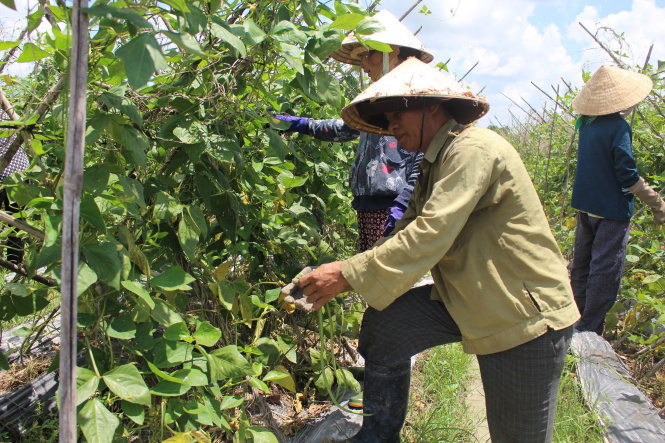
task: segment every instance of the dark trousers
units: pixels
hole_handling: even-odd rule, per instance
[[[621,221],[592,217],[585,213],[578,213],[575,238],[573,262],[571,272],[571,284],[581,317],[575,327],[579,331],[592,331],[602,335],[606,315],[616,301],[622,275],[629,233],[630,221]]]
[[[572,334],[572,327],[557,331],[550,330],[540,337],[508,350],[493,354],[477,356],[484,388],[488,423],[493,443],[551,442],[558,389],[567,351]],[[381,312],[369,307],[365,313],[360,335],[359,349],[366,361],[366,378],[374,365],[383,368],[405,368],[411,356],[433,346],[460,341],[461,335],[458,327],[442,303],[430,299],[431,286],[423,286],[409,291]],[[374,389],[395,389],[395,386],[382,386]],[[366,399],[370,396],[366,385],[364,394]],[[408,389],[403,401],[408,402]]]

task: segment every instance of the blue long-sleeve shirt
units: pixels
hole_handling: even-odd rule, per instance
[[[571,204],[575,209],[606,218],[617,220],[628,220],[632,217],[634,208],[634,197],[627,189],[636,183],[639,177],[632,150],[632,130],[626,121],[618,113],[596,117],[589,123],[585,124],[580,128],[576,171]]]
[[[355,159],[350,171],[349,185],[353,196],[352,207],[357,210],[365,210],[388,209],[396,202],[406,207],[413,191],[413,187],[419,173],[419,165],[424,153],[418,152],[409,152],[402,147],[394,137],[366,133],[357,131],[346,125],[342,119],[334,119],[318,120],[310,119],[308,123],[309,133],[316,138],[324,141],[343,142],[360,138]]]

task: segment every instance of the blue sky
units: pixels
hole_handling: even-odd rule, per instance
[[[594,71],[603,64],[612,63],[609,58],[577,23],[582,22],[593,33],[604,25],[625,36],[625,41],[621,49],[629,55],[629,64],[636,67],[643,64],[650,45],[654,43],[651,61],[665,60],[665,0],[424,0],[404,21],[408,28],[414,31],[423,26],[418,36],[435,56],[435,63],[449,60],[449,71],[461,78],[477,61],[478,64],[463,81],[474,92],[480,91],[490,102],[490,112],[479,123],[484,126],[491,124],[511,124],[514,117],[522,121],[528,117],[513,101],[528,109],[525,101],[538,110],[551,103],[531,82],[552,94],[557,85],[563,88],[562,78],[578,88],[582,83],[582,70]],[[24,26],[8,8],[0,5],[0,39],[7,38],[13,27],[17,34]],[[388,9],[399,18],[415,0],[382,0],[379,9]],[[613,48],[619,48],[619,41],[602,31],[598,35]],[[36,0],[15,0],[17,5],[25,8],[25,3],[36,4]],[[13,64],[11,70],[21,69],[28,70],[30,66]],[[428,15],[417,13],[424,5],[432,12]],[[358,0],[364,6],[372,0]],[[18,16],[25,17],[25,12],[21,11]]]
[[[633,66],[643,64],[650,45],[655,43],[650,62],[665,59],[665,0],[476,0],[425,0],[403,21],[412,32],[423,26],[418,36],[435,55],[435,63],[449,60],[449,70],[461,78],[477,61],[478,64],[463,82],[475,92],[482,91],[491,104],[490,113],[479,122],[483,126],[500,123],[509,125],[514,117],[522,121],[527,117],[510,99],[527,108],[525,101],[538,110],[550,102],[531,82],[552,94],[557,85],[564,87],[561,78],[578,87],[582,85],[582,70],[594,71],[603,64],[611,64],[611,60],[577,23],[582,22],[592,33],[604,26],[624,34],[625,40],[620,48],[630,56],[627,61]],[[398,17],[414,2],[401,0],[383,0],[379,9],[388,9]],[[602,30],[598,37],[613,48],[619,48],[619,41]],[[426,15],[418,13],[426,5],[432,14]]]

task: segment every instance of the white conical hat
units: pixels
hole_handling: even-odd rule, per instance
[[[342,117],[346,124],[358,130],[371,133],[390,135],[384,113],[408,109],[418,109],[429,103],[446,101],[448,109],[458,123],[465,124],[471,123],[486,114],[489,109],[489,103],[482,97],[476,96],[463,86],[450,74],[430,66],[411,56],[406,60],[358,95],[353,101],[342,110]]]
[[[637,104],[647,96],[653,87],[653,81],[646,75],[613,66],[601,66],[586,83],[572,102],[573,109],[580,114],[590,116],[607,115],[625,110]]]
[[[420,52],[419,58],[426,63],[432,62],[433,57],[425,48],[422,42],[402,23],[391,13],[387,10],[382,10],[372,17],[381,24],[384,29],[373,34],[362,36],[362,40],[374,40],[382,43],[415,49]],[[352,33],[343,40],[341,48],[332,53],[331,56],[337,60],[344,63],[356,65],[360,65],[360,53],[357,49],[363,47],[356,37]]]

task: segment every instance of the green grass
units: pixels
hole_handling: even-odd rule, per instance
[[[475,442],[479,440],[473,435],[475,424],[464,403],[464,388],[469,379],[468,372],[473,356],[464,354],[459,343],[434,348],[420,357],[414,369],[408,415],[402,433],[402,442]],[[565,367],[560,388],[554,428],[553,443],[603,443],[602,428],[597,424],[596,415],[586,407],[575,374],[574,358],[569,355]]]
[[[575,374],[575,362],[573,356],[568,355],[561,382],[555,420],[553,441],[563,443],[575,443],[579,442],[592,443],[603,443],[603,433],[594,413],[587,408],[584,402],[579,384]]]
[[[463,401],[464,385],[469,364],[474,357],[463,352],[459,343],[434,348],[420,356],[413,373],[410,403],[405,426],[402,432],[402,440],[409,442],[474,442],[472,420],[468,415]]]

